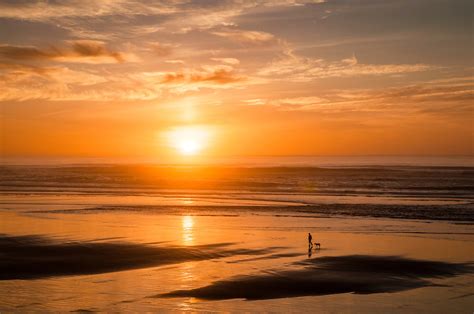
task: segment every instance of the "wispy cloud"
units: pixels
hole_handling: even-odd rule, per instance
[[[277,42],[277,40],[272,34],[265,32],[234,29],[223,29],[225,30],[213,31],[212,34],[232,40],[242,44],[252,45],[273,44]]]
[[[346,77],[366,75],[392,75],[426,71],[437,69],[438,67],[425,64],[360,64],[355,56],[338,61],[329,61],[321,59],[310,58],[299,56],[290,51],[283,57],[270,63],[270,64],[259,71],[259,74],[266,77],[301,82],[309,81],[320,78],[339,77]]]
[[[174,46],[171,44],[162,43],[158,42],[154,42],[149,44],[150,49],[153,54],[160,57],[170,56],[172,54],[173,48]]]
[[[55,46],[51,46],[43,49],[31,46],[0,45],[0,58],[5,59],[20,61],[52,60],[62,62],[87,63],[120,63],[122,62],[136,60],[136,57],[132,55],[111,50],[106,47],[105,43],[99,41],[85,40],[75,40],[67,43],[67,45],[59,47]]]
[[[427,82],[386,89],[363,89],[333,90],[327,91],[317,96],[312,96],[266,99],[255,99],[243,100],[246,105],[262,105],[271,106],[283,111],[310,111],[327,114],[347,114],[353,112],[378,112],[387,114],[388,112],[415,113],[465,114],[470,116],[474,108],[472,101],[474,97],[474,80],[469,77],[459,77],[444,81],[435,80]]]
[[[185,72],[172,72],[164,73],[162,83],[190,83],[211,82],[221,84],[225,84],[237,82],[243,80],[244,78],[235,74],[232,68],[223,66],[219,67],[209,68],[201,70]]]
[[[0,101],[11,100],[44,99],[60,99],[75,93],[74,89],[82,90],[87,89],[107,81],[106,79],[99,75],[83,71],[78,71],[72,70],[66,67],[41,67],[18,64],[6,64],[2,63],[0,66],[0,81],[2,85],[2,93],[0,93]]]
[[[107,26],[99,31],[96,24],[83,23],[87,20],[107,18],[108,21],[120,25],[126,20],[131,27],[121,28],[121,32],[129,35],[134,34],[140,35],[152,33],[162,29],[174,33],[184,33],[197,29],[210,29],[215,26],[234,25],[233,18],[245,11],[260,7],[289,7],[312,3],[325,2],[321,0],[271,0],[267,1],[257,0],[242,1],[238,0],[214,1],[183,1],[179,0],[161,1],[117,0],[66,0],[62,1],[14,1],[0,2],[0,17],[22,20],[36,21],[54,24],[69,30],[79,37],[105,39],[104,33],[108,33],[107,37],[120,36],[120,32],[110,32]],[[156,16],[155,21],[144,25],[133,25],[134,19],[138,16]]]
[[[61,1],[8,1],[0,3],[0,17],[31,19],[44,19],[56,17],[68,17],[106,16],[114,14],[120,15],[126,14],[130,15],[149,14],[173,14],[193,11],[201,12],[205,11],[214,12],[234,10],[240,10],[263,6],[273,7],[274,6],[289,6],[302,5],[306,3],[322,3],[326,1],[322,0],[271,0],[267,1],[257,0],[242,1],[238,0],[218,1],[213,2],[201,1],[183,1],[179,0],[159,1],[117,0],[85,0],[81,1],[69,0]]]
[[[11,100],[43,99],[58,100],[94,100],[98,101],[145,100],[156,99],[166,92],[178,94],[196,91],[203,89],[220,89],[241,88],[259,81],[240,73],[234,67],[226,64],[203,66],[199,68],[186,68],[178,71],[156,72],[144,72],[140,71],[124,73],[118,76],[108,71],[97,71],[93,69],[71,69],[65,66],[55,66],[49,67],[28,65],[13,63],[0,63],[0,81],[3,86],[0,101]]]
[[[146,80],[158,84],[176,93],[181,93],[191,91],[197,91],[203,88],[219,89],[240,88],[253,84],[258,83],[258,80],[249,77],[239,73],[232,65],[217,65],[215,66],[205,66],[195,69],[184,69],[179,71],[159,72],[146,72],[140,75]]]
[[[218,62],[219,62],[231,65],[237,65],[241,62],[238,59],[234,58],[211,58],[211,60]]]
[[[143,3],[133,0],[107,0],[103,1],[97,0],[86,0],[82,1],[68,0],[63,1],[56,1],[52,2],[48,1],[9,1],[0,3],[0,17],[36,20],[42,20],[61,17],[80,17],[103,16],[114,14],[132,14],[153,13],[155,14],[176,12],[173,1],[168,3],[155,1],[151,2]]]

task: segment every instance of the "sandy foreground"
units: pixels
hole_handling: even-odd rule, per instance
[[[288,210],[284,212],[239,210],[238,206],[231,210],[184,207],[179,211],[131,210],[129,206],[113,210],[93,210],[83,204],[37,203],[33,205],[11,202],[3,205],[0,214],[0,246],[3,257],[0,263],[0,290],[10,292],[0,295],[0,311],[40,310],[45,311],[155,311],[159,310],[228,311],[243,311],[364,312],[368,310],[399,312],[472,312],[474,305],[472,265],[474,248],[472,224],[460,222],[403,220],[382,218],[307,216]],[[321,245],[321,249],[307,250],[307,232]]]

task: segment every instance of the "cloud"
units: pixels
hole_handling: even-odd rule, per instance
[[[24,1],[0,1],[0,18],[25,20],[51,24],[69,31],[77,38],[92,38],[106,40],[135,36],[141,36],[164,30],[168,33],[183,34],[195,30],[207,30],[217,26],[235,26],[233,19],[248,10],[261,7],[274,8],[275,6],[284,7],[298,6],[307,3],[324,2],[316,0],[273,0],[267,1],[257,0],[243,1],[237,0],[215,1],[184,1],[180,0],[158,1],[128,0],[83,0],[43,1],[28,0]],[[149,20],[145,17],[155,17]]]
[[[13,100],[42,99],[46,99],[61,100],[69,97],[78,98],[78,91],[90,89],[107,81],[107,79],[100,75],[85,71],[73,70],[63,66],[47,67],[42,67],[20,64],[0,63],[0,82],[2,85],[2,93],[0,93],[0,101]]]
[[[314,111],[323,112],[332,111],[336,108],[333,103],[331,99],[327,97],[311,96],[304,97],[283,98],[279,99],[262,99],[260,98],[244,100],[243,102],[248,105],[254,106],[257,105],[263,105],[276,107],[280,110],[291,111]]]
[[[189,72],[190,73],[173,72],[165,73],[162,82],[165,83],[190,83],[211,82],[219,84],[225,84],[237,82],[244,80],[245,79],[241,76],[236,75],[233,71],[228,69],[224,67],[220,67],[213,69],[209,70]]]
[[[234,58],[211,58],[211,60],[218,62],[220,62],[231,65],[237,65],[241,62],[238,59]]]
[[[4,76],[1,76],[2,80],[9,77],[14,79],[14,83],[20,83],[24,79],[28,79],[39,78],[47,80],[54,80],[66,84],[77,84],[83,86],[96,84],[106,82],[104,78],[98,75],[84,71],[78,71],[72,70],[66,67],[38,67],[14,64],[3,68],[10,68],[10,71],[6,72]],[[2,71],[2,65],[0,65],[0,71]]]
[[[166,44],[158,42],[154,42],[149,44],[151,50],[155,56],[163,57],[171,55],[173,49],[173,45],[169,44]]]
[[[22,1],[0,2],[0,17],[23,19],[38,20],[44,20],[61,17],[82,17],[105,16],[115,14],[131,14],[152,13],[156,14],[165,13],[172,13],[176,11],[172,2],[149,2],[141,3],[140,1],[128,0],[107,0],[103,1],[97,0],[84,0],[82,1],[68,0],[62,1]]]
[[[174,60],[165,60],[166,63],[175,64],[182,64],[186,63],[182,60],[176,59]]]
[[[114,51],[108,49],[103,42],[88,40],[77,40],[73,41],[69,41],[66,46],[60,47],[51,46],[45,49],[40,49],[36,47],[24,46],[0,45],[0,58],[19,61],[44,61],[46,60],[63,62],[86,63],[119,63],[136,60],[136,58],[132,55]]]
[[[272,34],[265,32],[257,31],[253,31],[234,29],[223,29],[225,30],[211,32],[215,35],[226,38],[233,41],[243,44],[260,45],[269,44],[273,44],[277,42],[277,40]]]
[[[305,82],[320,78],[339,77],[347,77],[367,75],[392,75],[426,71],[431,70],[438,69],[438,67],[424,64],[363,64],[359,63],[355,56],[338,61],[333,62],[320,59],[308,58],[299,56],[290,51],[285,53],[284,57],[271,63],[259,71],[260,75],[273,78],[300,82]]]
[[[104,101],[111,100],[142,100],[155,99],[160,96],[162,92],[162,88],[156,84],[152,84],[144,80],[139,81],[134,78],[131,78],[129,74],[124,74],[118,77],[106,71],[101,71],[81,69],[72,69],[65,66],[54,66],[50,67],[10,63],[0,63],[0,83],[2,86],[2,93],[0,93],[0,101],[14,100],[47,99],[52,101],[73,100],[81,101],[86,100]]]
[[[263,99],[257,98],[253,99],[244,100],[244,102],[248,105],[254,106],[263,105],[267,103],[267,101]]]
[[[107,60],[111,59],[111,61],[113,60],[116,62],[124,62],[125,60],[124,56],[121,53],[108,50],[103,42],[86,40],[79,40],[71,42],[72,53],[66,53],[64,57],[69,60],[84,59],[83,61],[88,60],[95,58],[101,58]]]
[[[421,106],[425,104],[448,103],[458,103],[470,101],[474,98],[474,81],[469,78],[461,77],[454,80],[446,82],[437,80],[404,86],[385,89],[383,90],[367,90],[339,91],[334,94],[334,100],[338,103],[350,102],[355,103],[369,103],[374,101],[388,105],[396,105],[399,103],[404,103],[417,104]]]
[[[432,114],[455,115],[471,114],[474,109],[472,101],[474,97],[474,81],[469,77],[459,77],[446,80],[436,80],[386,89],[355,89],[341,90],[335,89],[322,92],[318,95],[309,96],[266,99],[257,98],[242,101],[248,105],[262,105],[271,106],[283,111],[311,111],[323,114],[345,114],[353,112],[390,113],[398,112],[402,114],[415,113],[427,113]]]
[[[144,14],[165,15],[170,15],[179,13],[194,12],[202,13],[207,12],[211,13],[215,12],[238,11],[263,6],[271,7],[278,6],[289,6],[302,5],[306,3],[321,3],[325,1],[321,0],[276,0],[264,1],[260,0],[246,1],[235,0],[219,1],[183,1],[179,0],[159,1],[119,0],[84,0],[42,1],[28,0],[26,1],[6,1],[0,2],[0,17],[23,19],[40,20],[62,17],[85,17],[119,15],[140,15]]]
[[[311,96],[307,97],[302,97],[288,98],[280,99],[273,104],[275,104],[283,106],[302,106],[327,103],[327,99],[319,97],[314,96]]]
[[[48,59],[52,57],[52,53],[44,52],[34,47],[21,47],[17,46],[1,45],[0,48],[0,56],[4,58],[18,60],[22,60],[27,59],[25,60],[36,59]]]
[[[92,100],[96,101],[145,100],[157,99],[167,92],[178,94],[187,92],[198,91],[203,88],[215,89],[243,88],[248,85],[257,83],[262,81],[241,74],[233,67],[229,65],[222,65],[204,66],[197,68],[182,69],[178,71],[157,72],[130,71],[117,75],[111,70],[80,68],[71,69],[65,66],[57,66],[51,67],[13,63],[0,63],[0,83],[2,83],[2,92],[0,96],[0,101],[11,100],[45,99],[54,100]]]
[[[181,71],[173,72],[146,72],[144,74],[148,79],[165,86],[171,87],[176,92],[183,92],[191,90],[198,90],[201,88],[224,88],[237,87],[243,84],[250,84],[249,78],[245,76],[238,74],[236,70],[231,66],[227,65],[220,65],[216,66],[204,66],[198,69],[185,69]]]

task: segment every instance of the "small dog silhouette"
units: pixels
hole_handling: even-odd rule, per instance
[[[314,245],[316,249],[320,249],[321,247],[320,243],[314,243]]]

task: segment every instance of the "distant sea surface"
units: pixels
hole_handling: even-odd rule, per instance
[[[0,167],[0,189],[4,203],[38,203],[51,202],[61,204],[89,205],[89,210],[120,210],[169,211],[189,210],[208,211],[235,211],[237,205],[240,210],[273,212],[278,215],[284,212],[307,215],[340,215],[439,220],[474,221],[474,168],[471,157],[323,157],[289,157],[273,159],[240,160],[240,164],[194,165],[184,165],[66,164],[21,165],[5,164]]]
[[[142,164],[161,165],[188,164],[188,163],[211,166],[221,165],[230,166],[265,166],[269,167],[280,166],[344,167],[361,166],[398,166],[402,165],[407,166],[453,166],[474,167],[474,156],[406,156],[374,155],[364,156],[267,156],[245,157],[227,157],[215,158],[206,156],[201,158],[197,157],[190,159],[165,160],[158,158],[78,158],[66,157],[62,158],[56,157],[34,157],[0,157],[0,164],[7,165],[72,165],[111,164]]]

